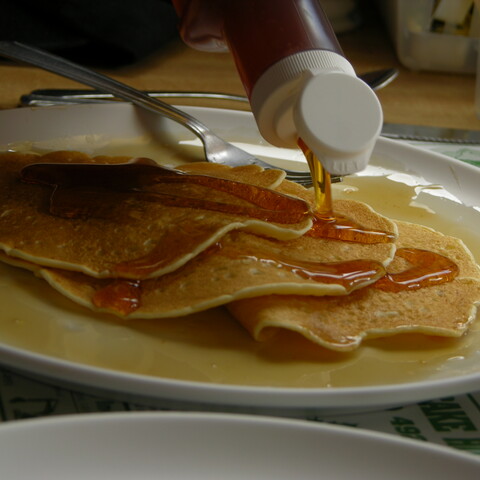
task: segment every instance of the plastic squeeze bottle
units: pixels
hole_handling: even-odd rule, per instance
[[[383,122],[380,103],[371,88],[357,77],[352,66],[345,57],[330,24],[317,0],[172,0],[180,18],[180,32],[185,43],[197,49],[207,51],[231,51],[261,134],[267,141],[276,146],[294,148],[300,139],[310,148],[328,172],[337,176],[361,171],[367,164]]]

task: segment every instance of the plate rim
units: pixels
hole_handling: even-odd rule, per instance
[[[151,411],[130,411],[128,412],[98,412],[75,414],[55,415],[22,420],[5,422],[0,424],[0,443],[4,438],[8,439],[12,432],[18,432],[22,435],[31,435],[33,429],[42,430],[71,428],[75,433],[77,425],[84,428],[96,430],[113,425],[123,428],[132,424],[146,424],[155,428],[163,428],[165,423],[184,424],[200,423],[207,426],[217,424],[224,426],[245,426],[249,428],[280,428],[284,430],[293,429],[302,432],[312,432],[321,436],[339,435],[343,438],[349,437],[357,441],[363,441],[386,444],[393,448],[399,447],[408,451],[412,450],[459,459],[480,467],[480,456],[437,443],[420,441],[413,439],[380,431],[321,421],[250,414],[246,413],[205,412]],[[37,437],[39,441],[45,442],[45,438]]]
[[[157,448],[149,449],[149,440],[156,438],[159,446],[167,444],[166,454],[174,458],[180,443],[182,447],[182,463],[178,470],[167,462],[165,472],[187,474],[194,468],[195,474],[204,474],[203,465],[211,472],[208,456],[214,451],[208,446],[189,462],[187,453],[206,438],[218,438],[211,435],[221,435],[213,444],[219,446],[226,459],[220,469],[231,468],[232,450],[238,455],[238,447],[244,445],[246,452],[255,447],[254,438],[273,438],[272,449],[258,455],[260,459],[252,457],[251,470],[267,465],[275,458],[285,459],[284,450],[287,438],[293,438],[301,451],[293,450],[292,457],[297,451],[306,471],[298,471],[306,475],[321,464],[322,452],[311,453],[313,448],[326,442],[333,445],[345,445],[353,450],[361,449],[361,453],[352,459],[353,465],[349,463],[338,471],[328,463],[328,474],[352,474],[351,469],[375,456],[378,451],[383,452],[382,461],[373,469],[386,473],[394,466],[417,472],[413,478],[423,478],[426,468],[430,469],[433,462],[435,472],[441,472],[444,478],[451,474],[450,470],[461,471],[465,478],[475,478],[480,468],[480,456],[444,445],[411,439],[397,435],[356,427],[306,420],[246,414],[191,412],[112,412],[62,415],[8,422],[0,425],[0,445],[6,444],[0,456],[10,460],[0,466],[0,472],[6,469],[18,471],[17,457],[41,443],[41,447],[33,457],[34,466],[42,463],[47,450],[50,459],[50,447],[60,444],[61,461],[51,463],[53,469],[63,471],[84,460],[88,456],[94,471],[102,472],[107,465],[109,472],[112,467],[111,460],[129,448],[129,461],[135,470],[140,466],[140,473],[147,474],[155,469],[162,457]],[[103,452],[91,458],[88,453],[100,440]],[[127,432],[131,439],[131,434],[143,435],[139,442],[125,441],[123,434]],[[106,447],[100,439],[112,436],[112,430],[116,437]],[[276,470],[261,468],[267,479]],[[92,439],[87,449],[79,448],[86,438]],[[22,444],[22,454],[8,449]],[[200,469],[195,468],[198,457],[202,459]],[[307,451],[302,455],[302,446],[308,445]],[[174,438],[173,442],[168,442],[166,435]],[[29,462],[25,462],[26,469],[30,469]],[[406,461],[412,459],[414,463]]]

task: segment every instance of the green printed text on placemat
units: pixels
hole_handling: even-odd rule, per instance
[[[475,166],[480,167],[480,149],[473,147],[467,147],[447,148],[440,146],[431,150],[465,162],[471,164]]]

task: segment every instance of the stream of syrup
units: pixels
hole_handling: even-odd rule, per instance
[[[321,238],[327,238],[358,243],[370,244],[383,243],[390,243],[395,240],[395,236],[387,232],[375,230],[366,229],[349,218],[342,215],[337,214],[333,209],[331,186],[331,177],[312,150],[300,139],[298,143],[306,158],[311,174],[315,197],[314,204],[314,211],[313,226],[306,235]]]
[[[329,238],[360,243],[385,243],[394,241],[394,236],[386,232],[367,230],[349,219],[334,212],[332,206],[331,179],[330,174],[326,171],[317,157],[300,138],[298,143],[306,158],[311,173],[315,197],[314,207],[315,209],[313,226],[306,235],[323,238]],[[406,290],[413,290],[452,281],[458,274],[458,266],[452,261],[446,257],[436,253],[424,250],[411,248],[402,248],[396,250],[396,256],[407,260],[410,266],[404,271],[397,273],[387,273],[373,284],[374,288],[388,292],[398,292]]]
[[[305,201],[261,187],[204,175],[194,175],[162,167],[148,159],[138,159],[122,164],[93,164],[41,163],[28,165],[21,171],[21,180],[27,183],[49,185],[52,189],[49,208],[51,214],[74,220],[95,217],[100,201],[95,194],[107,195],[111,192],[120,192],[130,195],[136,195],[148,202],[153,201],[166,205],[236,214],[284,224],[295,223],[313,215],[313,226],[306,236],[369,244],[393,242],[395,237],[386,232],[365,229],[346,217],[336,215],[332,208],[331,185],[330,176],[310,149],[300,139],[299,143],[309,163],[315,190],[315,210],[312,214]],[[372,260],[333,263],[307,262],[276,255],[268,251],[234,252],[224,249],[220,241],[215,248],[208,249],[203,255],[220,254],[273,263],[309,280],[325,283],[336,283],[344,286],[347,292],[354,290],[359,282],[370,283],[381,277],[374,286],[384,291],[395,292],[451,281],[457,274],[456,265],[441,255],[421,250],[405,249],[397,253],[410,263],[411,267],[398,274],[386,274],[384,266],[379,262]],[[125,315],[141,307],[141,281],[114,279],[94,294],[94,302],[97,307],[111,309]],[[243,204],[227,203],[155,191],[154,187],[163,183],[194,184],[227,193],[247,203]],[[148,262],[156,262],[163,252],[158,248]]]

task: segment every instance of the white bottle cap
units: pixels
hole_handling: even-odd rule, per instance
[[[381,106],[374,92],[361,80],[357,78],[353,69],[349,62],[339,54],[328,51],[314,50],[293,55],[279,62],[266,71],[255,85],[251,98],[252,109],[260,131],[266,140],[275,145],[285,147],[297,147],[298,137],[302,139],[321,161],[326,170],[335,175],[343,175],[356,172],[366,167],[377,138],[380,133],[383,119]]]
[[[300,94],[293,113],[295,123],[299,136],[317,156],[326,170],[332,174],[341,175],[357,172],[364,169],[367,165],[382,125],[382,111],[378,99],[370,88],[364,82],[359,79],[340,72],[333,72],[312,76],[305,84]]]

